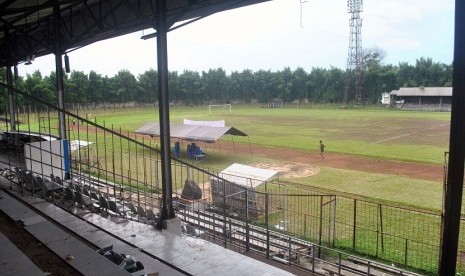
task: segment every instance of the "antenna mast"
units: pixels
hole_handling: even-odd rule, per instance
[[[361,75],[363,58],[362,55],[362,41],[361,34],[362,20],[360,14],[363,10],[363,0],[348,0],[347,3],[348,13],[352,15],[349,22],[350,29],[349,48],[348,52],[347,65],[347,80],[344,97],[344,103],[347,103],[350,97],[349,97],[351,93],[349,93],[352,89],[352,84],[354,81],[355,89],[355,102],[360,103],[362,99],[362,90]]]

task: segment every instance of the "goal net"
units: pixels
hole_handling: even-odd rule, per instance
[[[220,112],[223,114],[229,113],[229,115],[232,111],[232,107],[231,104],[220,104],[218,105],[210,105],[208,106],[208,110],[210,115],[213,113],[211,112],[216,113]]]

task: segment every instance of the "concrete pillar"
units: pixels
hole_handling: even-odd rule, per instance
[[[169,28],[166,21],[166,0],[157,0],[157,18],[156,22],[157,40],[158,81],[158,87],[159,93],[158,98],[159,106],[161,157],[162,185],[162,192],[163,196],[162,201],[162,209],[160,215],[160,219],[157,225],[159,229],[167,227],[167,222],[176,217],[175,216],[172,201],[172,177],[171,170],[170,137],[169,112],[169,101],[168,78],[168,64],[167,41],[167,32]]]
[[[60,22],[61,18],[60,6],[58,1],[56,1],[53,7],[54,19],[54,41],[55,51],[54,53],[55,57],[56,73],[57,105],[60,110],[58,111],[59,119],[59,135],[60,139],[66,139],[66,124],[64,111],[64,96],[63,73],[63,65],[62,56],[63,52],[61,48],[61,26]]]
[[[465,71],[465,30],[465,1],[459,0],[455,0],[455,21],[453,71],[453,78],[451,116],[449,151],[449,162],[447,176],[447,184],[446,188],[441,233],[440,261],[439,268],[439,275],[443,276],[456,274],[457,255],[459,237],[464,174],[465,150],[465,78],[463,78]]]
[[[7,85],[9,86],[8,91],[9,112],[10,118],[10,124],[11,130],[16,130],[16,124],[14,108],[15,109],[13,98],[13,92],[14,92],[12,88],[13,86],[13,77],[11,69],[11,65],[6,68],[7,72]]]

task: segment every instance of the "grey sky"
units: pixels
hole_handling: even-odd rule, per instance
[[[214,15],[172,32],[168,36],[169,69],[181,72],[186,69],[200,72],[213,68],[221,67],[228,72],[249,69],[256,71],[261,69],[274,71],[289,67],[293,69],[301,67],[308,71],[313,67],[328,68],[332,66],[345,69],[349,39],[349,17],[346,0],[308,0],[300,6],[300,0],[274,0],[269,2]],[[454,0],[364,0],[362,42],[364,48],[376,46],[386,50],[385,64],[395,64],[404,61],[414,64],[419,57],[431,57],[435,62],[452,63],[453,40]],[[118,38],[93,44],[69,54],[71,69],[87,72],[93,70],[102,75],[114,76],[119,70],[126,69],[137,75],[151,68],[156,68],[156,39],[140,40],[141,35],[153,32],[148,30]],[[38,57],[31,66],[19,65],[19,71],[21,75],[29,74],[38,69],[47,76],[54,67],[54,56]]]

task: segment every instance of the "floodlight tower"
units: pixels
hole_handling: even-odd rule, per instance
[[[348,12],[351,16],[350,21],[350,31],[349,46],[347,62],[347,74],[348,74],[344,98],[345,103],[349,98],[349,92],[351,89],[351,84],[355,81],[355,101],[360,102],[362,98],[361,72],[362,70],[362,41],[361,34],[362,20],[360,14],[363,10],[363,0],[348,0],[347,2]]]

